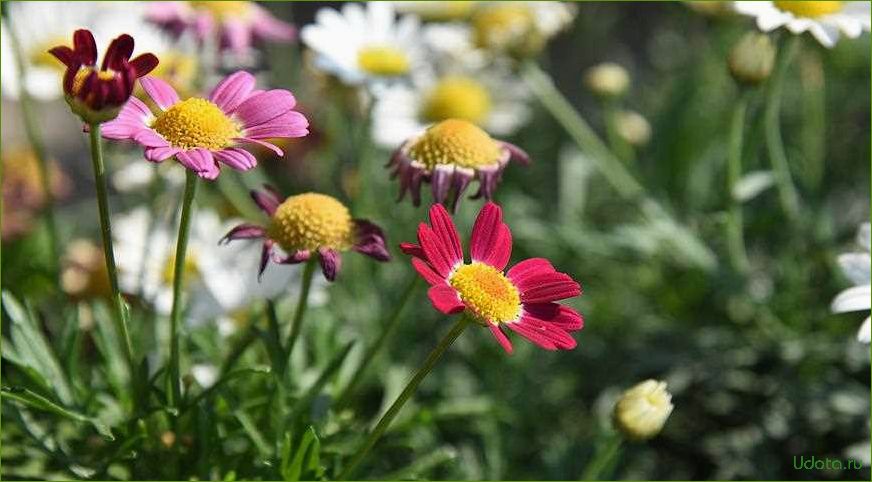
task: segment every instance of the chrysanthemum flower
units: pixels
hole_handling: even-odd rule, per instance
[[[256,166],[256,158],[242,146],[254,144],[269,148],[279,156],[283,156],[283,150],[263,139],[303,137],[308,133],[308,120],[294,109],[296,101],[291,92],[281,89],[264,91],[254,90],[255,78],[250,74],[241,70],[229,76],[217,85],[207,98],[192,97],[182,101],[171,86],[160,79],[149,77],[141,79],[141,85],[160,110],[156,115],[139,99],[131,98],[116,120],[105,124],[102,135],[109,139],[135,141],[144,147],[146,160],[160,162],[174,156],[181,164],[207,179],[215,179],[220,173],[218,161],[240,171],[248,170]]]
[[[450,201],[449,205],[456,209],[458,200],[473,179],[478,179],[480,190],[472,197],[490,200],[500,180],[505,167],[512,159],[525,165],[529,163],[529,156],[517,146],[491,138],[486,132],[470,122],[458,119],[449,119],[431,126],[424,133],[405,142],[393,155],[388,165],[392,170],[392,177],[398,177],[400,184],[399,201],[410,191],[414,205],[420,205],[420,188],[423,181],[431,183],[433,203],[445,204],[446,200]]]
[[[870,257],[870,223],[864,223],[859,228],[856,241],[863,251],[843,254],[838,257],[838,262],[844,274],[854,285],[838,294],[832,302],[831,310],[836,313],[860,311],[868,311],[872,305],[872,275],[870,275],[870,265],[872,261]],[[857,334],[858,342],[869,344],[872,337],[872,317],[867,317],[862,324]]]
[[[502,210],[497,204],[487,203],[480,212],[473,227],[470,243],[471,261],[466,264],[458,232],[448,212],[439,204],[432,205],[429,213],[430,225],[420,224],[418,230],[418,245],[403,242],[400,247],[407,254],[411,255],[414,268],[431,285],[428,295],[434,307],[445,314],[464,312],[483,325],[488,327],[501,346],[509,353],[513,346],[502,329],[506,327],[546,350],[566,350],[574,348],[576,343],[569,333],[582,329],[583,321],[581,315],[572,309],[554,302],[581,295],[581,286],[568,275],[557,271],[548,260],[541,258],[526,259],[504,272],[511,254],[512,237],[508,226],[502,222]]]
[[[865,31],[870,31],[870,3],[866,1],[736,1],[734,7],[738,13],[755,17],[759,30],[768,32],[784,26],[793,34],[800,34],[808,31],[825,47],[830,48],[834,46],[842,33],[849,38],[857,38]]]
[[[130,60],[134,47],[134,39],[125,33],[111,42],[104,56],[101,66],[97,68],[97,46],[93,35],[89,30],[81,29],[74,32],[73,39],[73,48],[63,45],[52,48],[48,51],[66,66],[63,82],[65,97],[72,110],[87,123],[104,122],[115,118],[130,97],[137,79],[147,74],[158,65],[158,58],[151,53],[142,54]]]
[[[315,66],[337,77],[345,84],[359,85],[369,81],[379,81],[405,76],[422,64],[424,55],[419,38],[419,22],[417,17],[409,15],[397,19],[391,5],[387,2],[368,2],[364,7],[355,3],[346,3],[340,12],[329,7],[318,11],[315,23],[304,27],[301,33],[302,42],[317,54]]]
[[[151,21],[177,36],[190,30],[201,43],[211,37],[216,37],[220,47],[235,54],[246,54],[255,41],[293,41],[296,37],[296,28],[276,18],[265,9],[250,1],[196,1],[182,2],[151,2],[148,6],[146,17]]]
[[[264,191],[252,191],[251,195],[256,204],[270,217],[270,223],[266,226],[242,224],[231,230],[220,242],[224,243],[239,239],[264,239],[259,273],[262,275],[269,261],[279,264],[294,264],[307,261],[314,255],[318,255],[323,274],[327,280],[333,281],[341,268],[341,252],[351,249],[380,261],[388,261],[391,257],[385,246],[385,236],[380,227],[366,220],[352,218],[348,208],[331,196],[315,193],[307,193],[291,196],[282,201],[278,193],[268,186]],[[282,255],[275,251],[277,247],[287,254]]]

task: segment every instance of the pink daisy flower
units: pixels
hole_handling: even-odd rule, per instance
[[[147,7],[146,15],[148,19],[177,37],[186,31],[192,31],[198,41],[203,42],[209,38],[217,36],[220,48],[238,54],[244,54],[249,50],[254,42],[267,40],[288,42],[296,38],[296,28],[280,20],[254,2],[244,1],[195,1],[187,2],[168,1],[164,2],[151,2]]]
[[[381,228],[370,221],[352,218],[348,208],[334,197],[317,193],[307,193],[291,196],[282,201],[280,195],[268,185],[264,191],[251,191],[252,200],[271,218],[268,226],[242,224],[232,229],[220,242],[224,243],[239,239],[264,239],[259,275],[263,274],[269,261],[279,264],[295,264],[307,261],[317,253],[324,277],[329,281],[334,281],[341,267],[341,253],[350,249],[383,262],[391,259],[386,247],[384,234]],[[287,255],[276,252],[277,247],[282,249]]]
[[[308,120],[299,112],[292,110],[297,102],[291,92],[282,89],[268,90],[254,90],[255,79],[250,73],[239,71],[227,77],[216,86],[207,98],[193,97],[181,101],[175,90],[167,83],[154,77],[144,77],[139,81],[144,90],[161,111],[155,114],[139,99],[132,96],[116,119],[104,125],[102,134],[106,139],[135,141],[143,146],[145,158],[152,162],[161,162],[173,156],[183,165],[205,179],[214,180],[220,173],[219,162],[241,171],[249,170],[257,164],[255,156],[242,147],[253,144],[263,146],[282,156],[282,150],[264,139],[303,137],[308,134]]]
[[[479,213],[473,228],[470,242],[471,262],[466,264],[458,233],[451,217],[442,205],[436,204],[429,209],[430,225],[420,224],[418,230],[418,244],[401,243],[401,249],[412,257],[412,265],[430,285],[428,295],[434,307],[445,314],[465,313],[489,329],[505,351],[512,353],[512,345],[502,328],[507,328],[547,350],[572,350],[577,343],[569,334],[583,328],[583,317],[574,310],[554,302],[581,295],[581,286],[568,275],[557,271],[547,259],[534,258],[521,261],[504,273],[512,248],[512,237],[508,226],[502,222],[502,211],[498,205],[488,201]]]

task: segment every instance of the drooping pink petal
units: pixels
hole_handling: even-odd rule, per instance
[[[385,262],[390,260],[391,256],[386,246],[384,231],[378,226],[368,220],[358,219],[353,220],[355,224],[356,238],[355,243],[352,249],[355,251],[371,257],[379,261]]]
[[[201,148],[176,153],[176,157],[181,164],[196,173],[199,177],[210,180],[217,178],[220,172],[212,154],[209,150]]]
[[[233,240],[242,239],[255,239],[265,237],[265,230],[262,226],[246,223],[232,228],[224,237],[219,240],[219,244],[226,244]]]
[[[245,71],[238,71],[223,79],[212,91],[209,96],[209,100],[214,103],[226,113],[232,114],[237,107],[249,96],[255,84],[255,79],[253,75]]]
[[[242,121],[245,128],[254,127],[265,123],[289,111],[296,105],[296,101],[293,95],[289,91],[282,89],[273,89],[249,96],[237,108],[234,115]]]
[[[306,136],[309,132],[308,127],[309,123],[305,116],[299,112],[291,110],[263,124],[245,129],[245,136],[254,139],[283,138],[296,138]]]
[[[273,256],[273,250],[275,242],[270,239],[265,239],[262,246],[261,258],[260,259],[258,275],[258,281],[260,281],[269,261]]]
[[[272,192],[268,187],[265,191],[251,190],[250,192],[250,196],[255,204],[264,212],[271,217],[281,202],[276,193]]]
[[[474,224],[470,244],[470,248],[472,260],[488,264],[499,270],[504,269],[511,255],[512,241],[511,234],[508,228],[502,221],[502,212],[500,207],[494,203],[488,202],[481,210]]]
[[[465,305],[460,299],[456,290],[448,285],[443,283],[431,287],[428,291],[428,296],[435,308],[445,314],[453,314],[461,312],[465,309]]]
[[[510,159],[515,161],[521,164],[527,166],[530,162],[530,156],[524,150],[513,144],[506,142],[502,142],[503,147],[507,149],[510,154]]]
[[[329,281],[334,281],[341,268],[341,257],[340,253],[334,250],[325,248],[321,248],[318,250],[320,263],[324,277]]]
[[[256,166],[257,164],[256,158],[250,153],[244,149],[231,147],[213,153],[216,158],[220,161],[234,169],[241,171],[246,171]]]
[[[245,137],[232,139],[237,142],[254,144],[259,146],[264,147],[274,152],[277,156],[282,157],[284,153],[281,148],[271,143],[256,139],[249,138]]]
[[[505,351],[510,355],[513,351],[513,346],[508,338],[502,330],[498,324],[488,323],[488,327],[493,335]]]
[[[181,149],[169,146],[165,147],[146,148],[144,154],[146,159],[151,162],[161,162],[181,152]]]
[[[312,254],[309,250],[299,250],[285,257],[280,257],[274,253],[272,258],[274,262],[281,264],[298,264],[305,261],[309,260]]]
[[[430,265],[420,258],[413,258],[411,262],[414,268],[425,280],[428,284],[432,285],[445,284],[445,278],[436,273]]]
[[[463,263],[463,253],[459,235],[451,217],[444,207],[440,204],[434,204],[429,211],[430,224],[433,232],[439,240],[441,245],[445,247],[448,256],[447,261],[453,266],[458,263]]]
[[[174,89],[166,82],[158,78],[150,76],[147,76],[140,79],[140,83],[145,91],[161,110],[166,110],[180,100],[178,95]]]

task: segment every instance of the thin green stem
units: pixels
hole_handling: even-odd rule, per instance
[[[285,356],[286,364],[290,363],[293,350],[301,332],[302,324],[308,304],[309,294],[317,261],[316,257],[314,254],[305,264],[301,284],[301,288],[299,297],[285,350]]]
[[[273,366],[273,370],[280,379],[284,375],[287,360],[284,354],[284,350],[282,346],[280,326],[277,315],[275,303],[273,300],[267,300],[266,307],[266,311],[269,330],[268,341],[267,345],[271,355]]]
[[[401,318],[401,314],[419,285],[419,277],[415,274],[400,298],[400,299],[378,338],[366,351],[361,362],[355,371],[348,384],[337,398],[336,406],[336,410],[343,408],[349,401],[355,389],[362,379],[365,372],[369,365],[376,356],[395,330],[398,325]]]
[[[780,50],[776,67],[770,80],[764,116],[765,126],[765,133],[768,156],[772,167],[780,202],[783,210],[790,220],[795,221],[799,219],[799,197],[795,186],[793,182],[781,132],[780,121],[781,100],[782,96],[784,81],[788,69],[799,48],[800,42],[800,36],[792,36]]]
[[[173,300],[170,318],[170,354],[168,382],[171,386],[167,388],[168,403],[171,408],[176,408],[180,405],[181,393],[179,329],[182,312],[182,299],[185,277],[186,254],[192,215],[193,201],[196,193],[197,183],[197,174],[190,170],[186,170],[186,183],[181,208],[181,214],[174,259],[173,284]]]
[[[19,88],[19,103],[24,124],[25,133],[37,161],[41,187],[45,196],[45,208],[44,213],[48,230],[52,262],[55,263],[56,275],[60,273],[57,265],[60,255],[57,228],[54,211],[54,198],[45,144],[37,124],[36,115],[34,111],[34,103],[26,88],[27,66],[24,61],[15,30],[11,28],[7,28],[20,83]]]
[[[623,440],[617,433],[610,433],[607,437],[598,447],[592,459],[586,466],[582,475],[578,480],[600,480],[608,469],[613,466],[619,455]]]
[[[744,240],[742,203],[736,196],[734,191],[742,175],[742,163],[744,128],[748,99],[748,93],[744,91],[734,105],[730,128],[727,170],[727,193],[729,200],[729,211],[726,229],[728,251],[731,263],[734,269],[741,273],[747,272],[749,265]]]
[[[433,368],[444,353],[464,331],[471,322],[465,315],[461,315],[450,330],[430,353],[395,401],[380,419],[365,441],[353,456],[350,462],[335,480],[346,480],[352,476],[357,467],[384,433],[406,403],[414,394],[420,384]]]
[[[99,123],[89,124],[90,147],[92,162],[94,172],[103,249],[112,295],[112,302],[115,312],[116,326],[123,339],[126,358],[129,366],[131,379],[135,388],[137,368],[134,360],[133,347],[128,327],[128,321],[127,310],[120,291],[114,252],[108,201],[108,189],[102,149],[101,134],[101,127]],[[137,390],[133,391],[135,402]]]

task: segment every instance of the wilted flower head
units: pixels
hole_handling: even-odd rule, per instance
[[[844,274],[854,285],[838,294],[832,302],[831,310],[836,313],[860,311],[868,311],[872,302],[872,291],[870,271],[872,260],[870,256],[870,223],[863,223],[859,228],[856,239],[857,244],[861,247],[862,251],[842,254],[838,258],[838,263]],[[872,321],[872,317],[866,317],[857,334],[858,341],[869,344]]]
[[[870,31],[870,2],[866,1],[738,1],[733,3],[737,12],[754,17],[760,30],[768,32],[784,26],[793,34],[800,34],[808,31],[825,47],[830,48],[834,46],[842,33],[849,38],[857,38],[865,31]]]
[[[134,40],[130,35],[124,34],[113,40],[106,51],[101,66],[97,68],[97,46],[93,35],[89,30],[79,29],[73,35],[73,48],[63,45],[52,48],[49,52],[66,66],[63,82],[65,97],[72,110],[87,123],[102,123],[115,118],[132,94],[136,80],[152,71],[158,64],[158,59],[151,53],[142,54],[131,60],[134,47]]]
[[[266,187],[264,191],[252,191],[251,195],[256,204],[270,217],[270,223],[266,226],[242,224],[234,228],[222,239],[222,243],[240,239],[264,239],[259,273],[262,275],[269,261],[279,264],[294,264],[307,261],[317,253],[325,278],[333,282],[341,267],[341,252],[351,249],[381,261],[388,261],[391,257],[386,247],[384,234],[380,227],[366,220],[352,218],[348,208],[333,197],[317,193],[307,193],[291,196],[282,201],[279,194],[272,188]],[[274,250],[278,247],[288,255],[283,256]]]
[[[729,55],[728,64],[731,75],[737,82],[748,85],[757,85],[768,79],[773,69],[776,54],[776,50],[768,35],[751,32],[744,35],[733,48]]]
[[[549,39],[571,23],[574,16],[574,6],[562,2],[506,1],[504,2],[482,2],[476,6],[471,18],[474,42],[478,47],[506,54],[516,58],[527,58],[539,53]]]
[[[35,154],[31,149],[9,148],[2,151],[2,214],[0,220],[2,227],[2,239],[7,240],[23,235],[31,229],[33,220],[45,205],[48,198],[44,190],[39,164]],[[70,186],[69,180],[58,167],[56,162],[50,159],[47,163],[51,193],[55,199],[69,192]]]
[[[542,258],[533,258],[521,261],[505,272],[512,251],[512,237],[508,226],[502,222],[502,209],[494,203],[487,203],[480,212],[473,227],[470,243],[471,261],[466,263],[458,232],[448,212],[439,204],[432,205],[429,212],[430,225],[420,224],[418,230],[418,244],[404,243],[400,245],[403,252],[412,256],[412,265],[430,285],[428,295],[434,307],[445,314],[465,313],[483,326],[487,326],[505,351],[512,352],[512,345],[502,329],[507,328],[547,350],[572,350],[577,344],[569,333],[582,329],[583,319],[576,311],[555,302],[581,295],[581,286],[567,274],[556,271],[549,261]]]
[[[220,48],[236,54],[245,54],[256,41],[279,41],[286,42],[294,40],[296,36],[296,28],[276,18],[264,8],[251,1],[169,1],[165,2],[152,2],[148,5],[147,18],[176,36],[190,30],[201,43],[214,37]]]
[[[630,84],[630,77],[626,69],[618,64],[611,62],[605,62],[592,67],[586,72],[584,80],[587,87],[596,95],[602,97],[618,97],[623,95],[627,90]]]
[[[529,156],[515,145],[494,139],[481,129],[468,121],[456,119],[449,119],[433,125],[420,135],[405,142],[393,155],[388,165],[392,170],[391,177],[398,177],[400,184],[399,201],[410,191],[414,205],[420,205],[420,187],[423,182],[430,182],[432,189],[433,202],[442,204],[447,200],[455,210],[459,198],[474,178],[479,181],[479,190],[473,197],[491,200],[505,167],[513,159],[523,164],[529,164]]]
[[[284,151],[265,140],[277,138],[292,138],[305,136],[308,132],[308,120],[294,109],[296,101],[292,93],[284,89],[254,90],[255,78],[247,72],[239,71],[227,77],[214,88],[207,98],[193,97],[182,100],[171,86],[160,79],[148,77],[142,79],[141,85],[160,110],[156,115],[139,99],[131,98],[117,119],[104,125],[103,136],[109,139],[135,141],[144,147],[146,160],[159,163],[173,156],[184,166],[206,179],[216,179],[220,172],[219,161],[237,170],[244,171],[251,169],[257,164],[255,157],[242,146],[254,144],[267,147],[281,157]]]
[[[614,408],[614,423],[627,439],[636,441],[649,439],[659,434],[674,407],[671,401],[671,394],[667,391],[665,382],[649,379],[634,386],[623,393]]]

